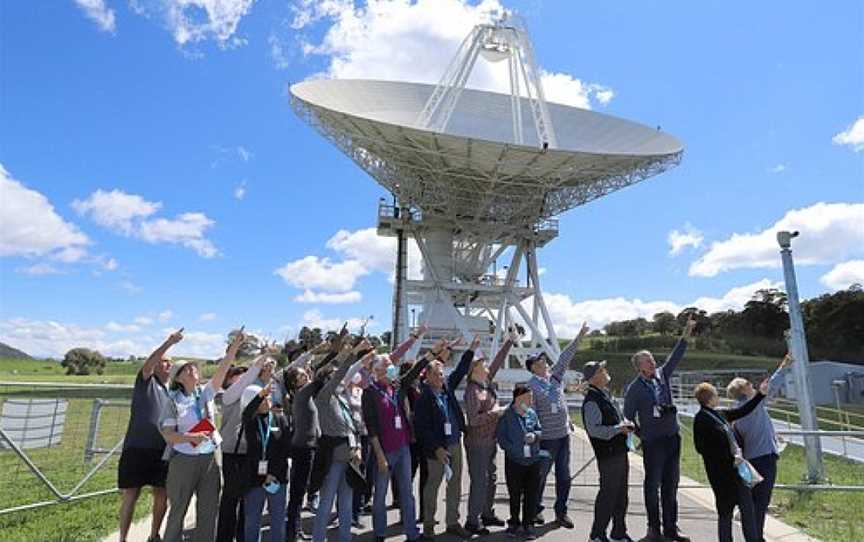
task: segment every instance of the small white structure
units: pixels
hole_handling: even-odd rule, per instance
[[[812,386],[814,403],[818,405],[834,405],[838,393],[841,403],[851,403],[864,404],[864,365],[860,365],[831,361],[819,361],[809,363],[809,380]],[[786,376],[784,393],[787,398],[796,400],[796,387],[793,373],[789,372]],[[835,391],[835,381],[839,388]]]

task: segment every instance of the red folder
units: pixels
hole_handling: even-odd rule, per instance
[[[202,432],[210,435],[214,432],[216,428],[208,418],[203,418],[188,431],[191,432]],[[198,443],[191,443],[192,447],[197,447]]]

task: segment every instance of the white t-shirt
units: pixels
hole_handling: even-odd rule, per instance
[[[162,422],[162,427],[174,427],[177,432],[182,434],[188,432],[204,417],[208,417],[215,427],[215,415],[216,409],[214,401],[215,391],[209,381],[205,386],[196,388],[196,392],[188,395],[181,389],[169,392],[173,405]],[[176,452],[188,455],[201,455],[213,453],[222,440],[217,428],[215,429],[210,438],[206,441],[196,446],[186,442],[172,445]]]

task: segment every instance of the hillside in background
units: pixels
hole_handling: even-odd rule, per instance
[[[19,350],[4,343],[0,342],[0,358],[15,359],[33,359],[29,355]]]

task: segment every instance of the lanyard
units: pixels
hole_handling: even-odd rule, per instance
[[[258,424],[259,434],[261,435],[262,455],[262,459],[266,459],[266,450],[269,440],[271,433],[272,412],[268,412],[266,424],[266,430],[264,424],[262,424],[262,418],[258,417]]]
[[[387,391],[381,388],[377,384],[373,383],[370,385],[384,398],[389,402],[396,408],[398,409],[398,402],[395,391],[388,395]]]
[[[559,390],[558,386],[552,384],[551,379],[547,381],[535,375],[533,378],[536,380],[537,384],[541,387],[550,403],[558,401],[559,396],[558,392]]]
[[[353,417],[350,407],[347,402],[341,395],[337,395],[337,401],[340,407],[342,416],[351,431],[355,433],[355,429]]]
[[[440,394],[435,394],[435,398],[439,408],[442,412],[445,418],[445,422],[448,423],[450,422],[450,416],[447,397],[445,391]]]
[[[655,374],[655,377],[649,380],[641,376],[640,375],[640,379],[645,386],[651,391],[655,401],[655,404],[661,404],[662,402],[663,396],[666,390],[664,385],[661,379],[657,378]]]
[[[703,407],[703,410],[721,425],[729,443],[731,453],[737,456],[740,449],[731,431],[731,429],[727,421],[719,416],[714,412]]]

